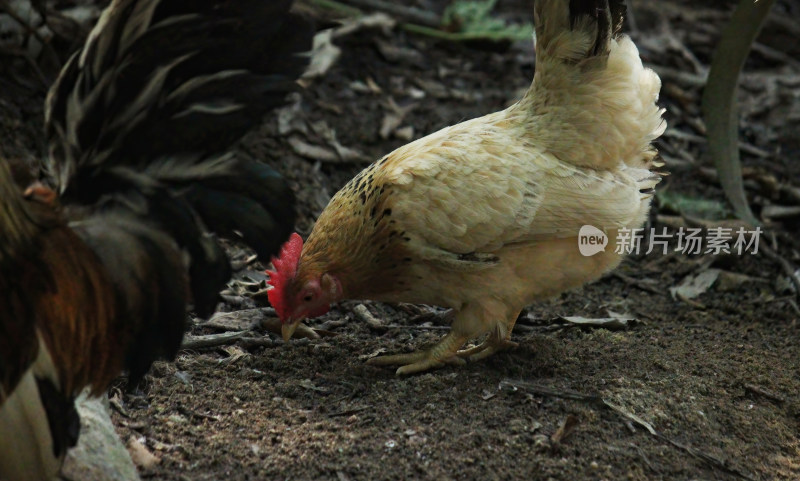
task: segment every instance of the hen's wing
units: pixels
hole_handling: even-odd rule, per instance
[[[387,204],[392,210],[392,218],[408,232],[433,248],[459,254],[495,251],[505,245],[557,237],[575,237],[583,225],[590,224],[601,229],[612,229],[631,225],[642,214],[642,204],[649,195],[641,193],[658,180],[648,170],[627,168],[611,171],[596,171],[566,164],[543,152],[533,142],[521,141],[517,131],[497,126],[493,120],[502,117],[500,113],[463,123],[401,148],[388,156],[379,181],[388,187]]]

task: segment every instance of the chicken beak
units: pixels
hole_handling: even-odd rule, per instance
[[[295,321],[291,320],[290,321],[282,325],[281,332],[282,330],[282,335],[284,342],[288,342],[291,338],[302,320]]]

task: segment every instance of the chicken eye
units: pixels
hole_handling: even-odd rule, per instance
[[[313,300],[313,296],[311,293],[304,295],[303,299],[305,302],[309,302]]]

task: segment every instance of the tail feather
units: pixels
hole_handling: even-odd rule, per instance
[[[308,58],[302,54],[311,48],[311,26],[299,17],[286,13],[291,2],[284,0],[273,2],[250,0],[231,2],[212,0],[179,3],[165,0],[115,0],[104,13],[83,49],[70,59],[48,96],[45,127],[51,139],[51,158],[58,160],[51,166],[61,190],[67,190],[77,172],[91,166],[102,168],[112,165],[138,166],[147,164],[158,157],[193,152],[199,157],[226,149],[256,123],[269,110],[283,104],[286,94],[295,89],[295,81],[307,64]]]
[[[0,212],[7,235],[0,244],[0,305],[7,317],[0,324],[0,479],[49,479],[55,474],[67,449],[75,443],[79,426],[72,398],[86,386],[99,395],[125,369],[136,385],[156,358],[174,358],[185,332],[187,306],[191,301],[200,316],[210,315],[231,272],[229,260],[213,233],[241,238],[267,259],[294,228],[294,197],[286,182],[266,165],[236,157],[227,150],[268,111],[282,104],[307,64],[313,31],[308,23],[289,11],[292,0],[112,0],[82,49],[69,60],[48,95],[44,112],[50,145],[49,170],[63,209],[55,209],[50,201],[22,195],[30,179],[0,162]]]
[[[189,284],[183,263],[183,257],[175,242],[167,234],[140,222],[134,217],[108,214],[95,216],[73,225],[73,229],[85,241],[98,257],[101,264],[114,267],[107,270],[116,293],[117,313],[120,318],[113,321],[120,327],[119,331],[125,333],[119,340],[125,348],[123,364],[128,372],[131,384],[135,386],[149,368],[153,360],[159,358],[173,358],[179,348],[185,329],[185,313]],[[92,387],[100,393],[105,387],[104,382]],[[109,376],[115,376],[116,372],[109,372]],[[208,305],[199,308],[208,310]]]
[[[61,203],[74,210],[123,209],[169,235],[190,257],[190,284],[197,314],[209,315],[217,302],[217,293],[230,276],[230,267],[222,249],[207,232],[245,241],[264,259],[275,253],[293,228],[295,217],[293,192],[275,171],[258,162],[237,158],[226,151],[269,111],[285,103],[286,94],[296,89],[296,80],[308,65],[313,29],[309,22],[289,11],[291,0],[197,0],[189,2],[174,0],[113,0],[88,38],[85,47],[70,59],[48,95],[45,115],[51,150],[49,171],[61,194]]]
[[[581,27],[577,24],[587,18],[596,22],[596,35],[593,47],[589,55],[599,55],[608,53],[608,44],[611,39],[619,34],[622,28],[626,11],[624,0],[570,0],[569,5],[570,28],[574,30]]]
[[[661,83],[657,75],[651,70],[643,67],[638,51],[630,38],[620,33],[626,9],[622,0],[537,0],[535,5],[536,69],[533,82],[525,97],[515,108],[536,124],[530,129],[539,144],[561,160],[578,166],[602,169],[612,169],[623,163],[635,168],[649,168],[654,155],[651,142],[667,128],[662,118],[663,110],[656,106]]]
[[[202,181],[191,186],[185,195],[205,222],[214,226],[214,231],[223,236],[230,238],[240,238],[255,251],[260,258],[267,259],[276,252],[293,231],[295,213],[294,208],[294,194],[287,184],[275,171],[264,164],[240,159],[234,170],[238,175],[219,176]],[[267,210],[262,206],[271,206]]]

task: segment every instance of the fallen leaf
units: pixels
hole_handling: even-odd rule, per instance
[[[328,29],[317,33],[314,37],[309,67],[301,78],[310,79],[325,75],[332,66],[337,62],[341,55],[341,49],[332,42],[335,33],[334,29]]]
[[[730,291],[735,290],[745,283],[752,282],[758,282],[767,284],[770,282],[765,279],[758,278],[738,273],[726,271],[721,271],[716,286],[716,291]]]
[[[148,470],[159,464],[160,459],[149,451],[142,441],[141,441],[134,436],[131,436],[128,441],[127,446],[128,451],[135,465],[144,470]]]
[[[398,63],[400,62],[407,63],[414,65],[422,65],[424,60],[423,54],[417,50],[412,48],[398,46],[378,38],[374,42],[380,54],[389,62]]]
[[[247,309],[230,312],[220,312],[216,313],[207,321],[198,324],[203,327],[216,329],[224,331],[235,331],[252,330],[259,326],[266,314],[262,308],[257,308],[253,309]]]
[[[579,326],[588,327],[604,328],[611,330],[619,330],[627,328],[631,323],[636,322],[636,319],[631,317],[620,317],[598,318],[587,318],[579,316],[569,316],[567,317],[561,317],[560,319]]]
[[[227,364],[231,364],[236,362],[241,359],[246,358],[251,355],[237,346],[227,346],[222,349],[227,353],[229,357],[220,361]]]
[[[388,15],[380,12],[373,13],[354,18],[348,18],[343,21],[341,26],[336,28],[334,36],[339,37],[354,33],[364,29],[379,29],[388,34],[396,26],[396,21]]]
[[[389,97],[384,106],[387,111],[382,120],[382,124],[379,133],[382,139],[388,139],[392,134],[396,134],[396,131],[405,119],[406,115],[415,109],[418,104],[414,103],[402,107],[397,104],[393,97]]]
[[[720,269],[707,269],[695,275],[691,274],[685,277],[678,286],[668,288],[674,299],[692,299],[708,291],[719,278],[721,271]]]
[[[299,382],[299,386],[300,386],[306,389],[318,392],[324,393],[328,393],[329,391],[328,389],[319,387],[313,384],[313,382],[309,379],[304,379]]]
[[[768,205],[763,208],[761,212],[761,217],[765,219],[777,219],[800,216],[800,206],[790,206],[776,205]]]
[[[367,77],[366,82],[367,87],[369,88],[370,92],[377,95],[377,94],[381,94],[383,91],[379,85],[375,82],[375,80],[370,77]]]
[[[714,220],[725,219],[730,213],[726,205],[722,202],[716,200],[687,195],[669,190],[663,189],[655,193],[662,211],[668,211],[680,214],[684,216],[690,216],[702,219],[710,219]]]
[[[372,352],[371,353],[358,356],[358,359],[363,361],[386,353],[388,352],[388,349],[384,347],[381,347]]]
[[[415,131],[413,126],[409,125],[404,127],[399,128],[394,131],[394,136],[401,140],[407,141],[411,141],[414,137]]]
[[[331,163],[339,162],[340,160],[336,153],[322,146],[310,144],[296,135],[288,137],[288,142],[293,151],[297,154],[301,156],[312,160]]]
[[[357,18],[344,20],[341,26],[320,31],[314,37],[309,67],[303,75],[301,79],[311,79],[325,75],[341,56],[341,49],[333,43],[334,39],[354,33],[366,28],[379,28],[387,32],[395,26],[396,22],[386,14],[381,13],[369,14]]]
[[[578,424],[578,418],[570,413],[562,422],[557,430],[551,437],[551,442],[554,448],[560,444],[573,432],[575,428]]]

